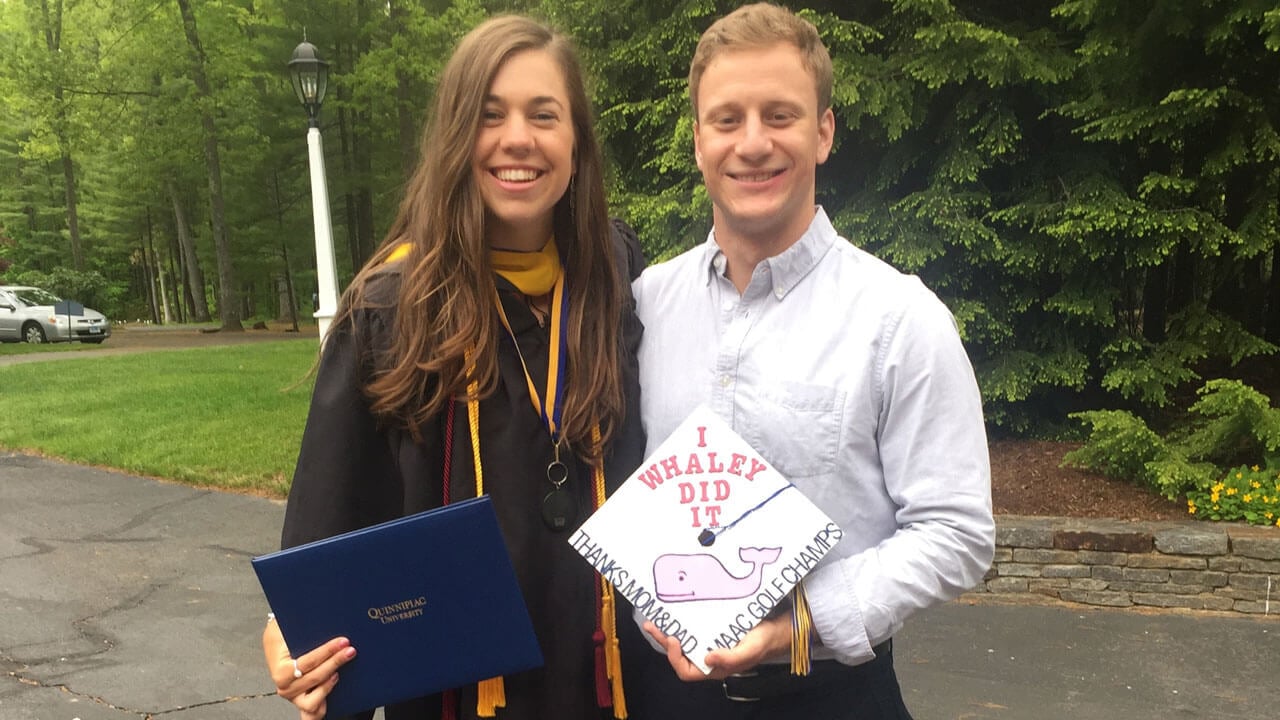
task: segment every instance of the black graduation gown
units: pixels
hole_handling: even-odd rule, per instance
[[[596,706],[594,673],[595,585],[599,576],[566,542],[571,532],[549,532],[540,513],[542,497],[551,489],[544,470],[554,457],[548,432],[531,404],[521,360],[504,331],[498,353],[500,379],[496,393],[480,402],[480,441],[485,491],[491,496],[545,659],[544,668],[505,677],[507,707],[498,709],[497,718],[570,720],[606,717]],[[373,304],[392,306],[358,311],[353,325],[334,326],[326,340],[284,520],[281,546],[289,547],[439,506],[442,495],[444,417],[434,419],[421,428],[422,442],[415,442],[407,431],[379,426],[361,389],[373,368],[372,349],[386,346],[394,329],[394,298],[399,282],[399,267],[394,263],[369,282]],[[615,489],[643,460],[644,438],[639,419],[639,388],[635,354],[642,330],[628,289],[622,323],[627,415],[604,460],[607,486]],[[537,389],[545,391],[549,330],[540,327],[516,290],[499,277],[499,295]],[[476,490],[466,404],[455,408],[450,501],[473,497]],[[561,451],[571,473],[565,488],[575,493],[580,510],[575,527],[589,515],[591,506],[591,469],[569,453]],[[630,607],[620,601],[617,627],[630,656],[644,662],[662,657],[645,647],[630,618]],[[384,708],[386,720],[439,718],[439,695]],[[627,260],[638,255],[638,244],[614,233],[622,278],[639,272]],[[475,685],[459,689],[458,718],[475,718]]]

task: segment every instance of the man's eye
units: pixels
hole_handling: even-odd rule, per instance
[[[486,125],[493,125],[502,121],[503,117],[502,113],[496,110],[483,110],[481,116],[482,123]]]

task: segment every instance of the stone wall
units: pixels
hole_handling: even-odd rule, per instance
[[[993,566],[975,592],[1036,594],[1071,602],[1110,607],[1146,606],[1280,615],[1280,528],[1194,521],[1138,522],[1016,516],[998,516],[997,521],[997,546]]]

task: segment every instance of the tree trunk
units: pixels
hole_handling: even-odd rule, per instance
[[[201,45],[195,19],[189,0],[177,0],[182,15],[184,30],[192,55],[192,78],[203,104],[200,114],[205,141],[204,148],[208,175],[212,229],[218,269],[219,299],[219,313],[222,331],[243,331],[238,300],[238,288],[231,256],[225,218],[225,201],[223,193],[218,137],[213,115],[208,104],[214,100],[205,69],[207,61]]]
[[[73,266],[78,271],[84,271],[84,255],[78,220],[78,204],[74,164],[70,153],[65,149],[66,145],[65,133],[58,131],[59,142],[64,148],[62,155],[62,164],[64,177],[67,219]]]
[[[373,227],[373,206],[371,185],[373,176],[372,160],[368,134],[372,125],[368,110],[355,112],[352,125],[353,157],[355,162],[357,183],[356,197],[357,211],[357,243],[351,250],[353,272],[357,271],[364,263],[375,243]],[[353,61],[370,53],[371,37],[365,33],[357,36]],[[368,11],[364,2],[357,5],[357,27],[367,27]]]
[[[177,193],[175,184],[170,180],[165,183],[172,202],[176,227],[176,233],[181,254],[182,263],[185,268],[183,286],[193,322],[209,322],[210,314],[204,289],[205,283],[198,257],[182,203]]]
[[[1143,336],[1152,343],[1162,343],[1166,338],[1169,264],[1173,261],[1167,256],[1160,264],[1150,269],[1147,273],[1143,289],[1142,308],[1142,328]]]
[[[142,261],[141,266],[142,280],[146,290],[146,297],[148,305],[148,313],[150,321],[154,324],[159,324],[160,318],[157,309],[157,300],[155,294],[155,279],[150,255],[144,238],[141,244],[140,253]]]
[[[402,185],[407,183],[416,165],[417,150],[416,125],[414,119],[414,110],[416,103],[420,102],[419,97],[414,91],[410,78],[403,68],[404,59],[398,59],[396,70],[396,78],[397,84],[395,96],[397,109],[398,137]],[[395,0],[389,3],[389,17],[392,27],[392,33],[398,36],[407,34],[404,4],[404,0]]]
[[[75,170],[67,132],[67,117],[61,73],[57,74],[53,89],[56,108],[56,122],[53,131],[61,152],[61,163],[63,172],[67,222],[73,268],[78,271],[84,271],[84,256],[78,221],[78,205]],[[48,0],[40,0],[45,44],[52,63],[59,63],[61,52],[61,36],[63,17],[63,0],[57,0],[52,18]]]
[[[352,126],[351,117],[352,113],[348,113],[346,101],[338,106],[338,137],[342,147],[342,173],[345,180],[342,189],[342,198],[347,217],[347,251],[354,264],[358,253],[354,249],[360,246],[360,214],[356,209],[356,173],[352,147],[355,143],[355,130]],[[338,99],[343,100],[352,93],[344,87],[338,87]],[[360,265],[352,264],[352,268],[360,268]],[[351,53],[355,54],[354,48]]]
[[[273,171],[273,186],[278,228],[279,232],[281,256],[283,264],[283,277],[285,288],[286,302],[281,304],[281,313],[288,312],[288,318],[292,325],[292,332],[299,332],[297,304],[288,252],[287,235],[285,231],[284,212],[279,185],[279,174]]]
[[[1270,268],[1270,275],[1266,300],[1265,338],[1272,343],[1280,343],[1280,246],[1273,247]]]
[[[160,257],[155,248],[153,226],[149,205],[146,209],[147,235],[147,245],[153,270],[159,283],[158,303],[163,324],[169,324],[173,321],[165,279],[165,271]]]
[[[177,262],[175,267],[175,250],[177,243],[176,232],[166,244],[167,271],[171,282],[172,294],[172,305],[176,311],[177,323],[186,323],[182,293],[186,285],[181,263]]]

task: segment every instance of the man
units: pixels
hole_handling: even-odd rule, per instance
[[[641,350],[642,414],[651,453],[698,404],[707,404],[842,528],[845,537],[803,582],[814,625],[813,671],[805,677],[790,673],[792,619],[786,614],[764,620],[732,650],[716,650],[706,657],[714,681],[678,690],[670,679],[707,680],[651,622],[644,629],[665,648],[675,675],[640,679],[641,693],[630,693],[638,717],[909,718],[892,666],[892,637],[912,613],[955,597],[981,580],[995,550],[987,448],[977,383],[949,311],[916,277],[902,274],[839,237],[815,199],[815,168],[829,157],[834,131],[831,60],[813,25],[778,6],[761,3],[740,8],[709,27],[698,45],[689,76],[697,163],[712,201],[714,226],[706,243],[648,271],[633,285],[645,331]]]

